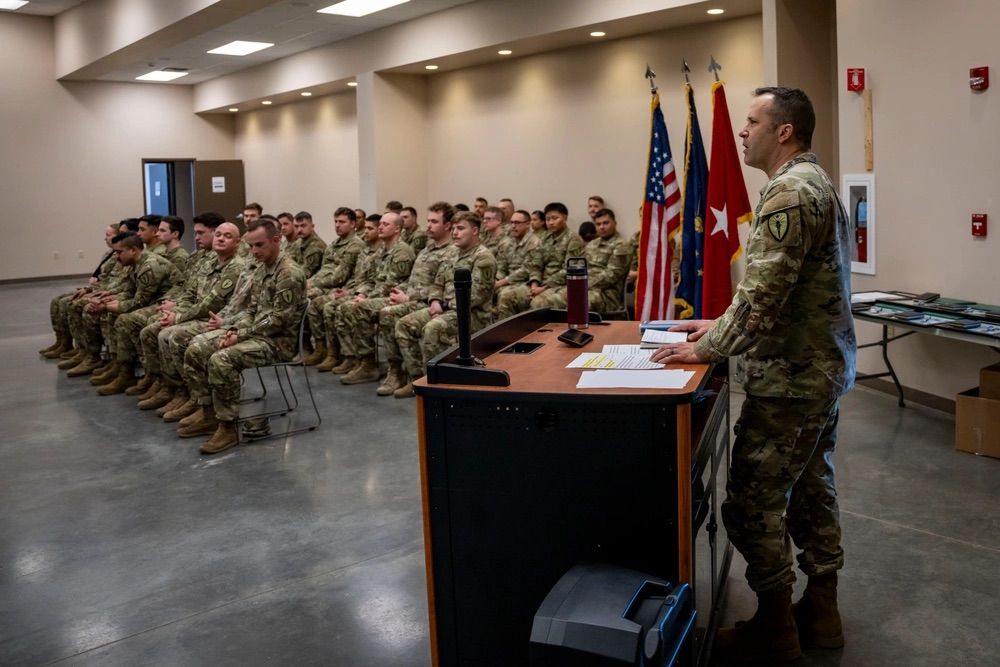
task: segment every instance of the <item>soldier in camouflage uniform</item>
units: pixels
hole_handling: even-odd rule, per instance
[[[355,296],[357,292],[374,282],[376,269],[383,253],[383,249],[378,227],[381,216],[372,213],[365,221],[364,238],[365,247],[356,262],[353,275],[343,287],[335,288],[329,295],[322,308],[323,329],[327,338],[327,359],[316,368],[320,372],[332,372],[342,374],[352,370],[356,364],[356,360],[348,360],[340,356],[339,341],[336,328],[336,317],[341,305]]]
[[[855,374],[856,342],[850,306],[850,226],[834,185],[809,151],[815,119],[811,103],[802,91],[785,88],[756,89],[743,131],[744,163],[764,170],[770,179],[761,192],[748,239],[746,272],[727,311],[718,320],[688,323],[674,329],[691,332],[688,343],[661,347],[652,358],[669,363],[717,361],[740,354],[747,396],[737,425],[729,481],[722,514],[730,538],[747,562],[746,578],[759,599],[754,618],[734,629],[721,629],[715,643],[725,662],[789,660],[799,655],[802,643],[834,648],[844,643],[836,596],[837,572],[844,563],[832,458],[835,447],[839,397],[852,387]],[[801,550],[797,563],[809,579],[804,598],[793,607],[791,601],[793,576],[790,540]]]
[[[392,393],[397,398],[405,398],[414,396],[412,382],[423,376],[427,361],[456,343],[457,337],[457,324],[454,273],[457,268],[470,269],[472,280],[470,298],[470,331],[474,332],[488,325],[491,319],[496,270],[496,261],[491,252],[479,242],[481,219],[472,212],[458,212],[452,226],[453,243],[449,255],[439,268],[429,296],[429,307],[420,309],[400,319],[395,327],[395,337],[403,358],[408,382]]]
[[[294,224],[297,238],[289,248],[289,252],[293,260],[300,265],[307,277],[313,276],[319,269],[322,264],[327,244],[315,231],[315,227],[311,214],[305,211],[301,211],[295,215]]]
[[[377,324],[386,352],[388,371],[385,379],[375,392],[380,396],[389,396],[407,382],[402,367],[402,356],[395,338],[395,327],[400,318],[428,305],[427,300],[439,268],[451,245],[451,225],[455,209],[445,201],[434,203],[429,209],[427,220],[427,233],[430,243],[418,254],[408,279],[404,284],[390,291],[386,304],[377,311]]]
[[[417,213],[413,207],[408,206],[403,208],[400,212],[403,230],[401,234],[401,239],[412,248],[415,254],[419,254],[426,246],[428,242],[428,236],[426,232],[419,228]]]
[[[389,304],[388,297],[393,288],[400,288],[408,279],[415,260],[413,251],[401,238],[402,225],[398,213],[388,212],[382,216],[379,225],[379,237],[384,245],[384,250],[376,268],[374,281],[359,288],[354,297],[339,306],[336,316],[335,329],[346,364],[354,363],[354,368],[342,373],[341,382],[346,385],[377,381],[379,377],[379,369],[375,359],[374,339],[375,325],[372,321],[381,307]],[[440,252],[433,250],[427,256],[432,262]]]
[[[540,245],[540,239],[531,229],[529,212],[522,210],[517,210],[510,217],[510,241],[499,255],[495,256],[497,263],[497,279],[495,285],[497,291],[508,287],[525,285],[529,277],[529,272],[527,264],[529,256]]]
[[[588,262],[588,297],[590,310],[599,313],[623,310],[623,287],[631,259],[631,246],[617,231],[614,211],[604,208],[597,212],[595,221],[598,237],[589,242],[585,249],[585,256]],[[566,288],[561,288],[564,295]]]
[[[154,409],[167,421],[174,421],[194,411],[192,405],[185,405],[190,397],[180,374],[183,361],[183,350],[194,336],[207,331],[207,319],[226,304],[245,265],[244,259],[236,257],[240,239],[239,228],[234,224],[225,222],[221,215],[206,212],[195,219],[195,229],[200,247],[198,253],[204,253],[176,300],[166,302],[157,319],[146,326],[139,334],[147,376],[153,378],[149,387],[139,398],[138,407],[145,410]],[[166,414],[176,410],[184,405],[187,410],[180,410],[168,418]]]
[[[565,297],[560,298],[559,291],[566,283],[565,261],[571,257],[583,257],[584,244],[579,236],[567,228],[568,209],[562,203],[554,202],[546,206],[545,213],[547,232],[542,238],[539,246],[528,259],[529,281],[526,285],[505,289],[500,297],[496,317],[497,321],[532,308],[555,307],[565,307]]]
[[[348,207],[339,207],[334,214],[334,226],[338,237],[336,241],[328,246],[324,254],[321,268],[307,281],[307,296],[309,300],[307,311],[310,332],[314,340],[314,351],[307,356],[304,361],[306,365],[325,365],[328,370],[339,363],[339,356],[336,344],[330,344],[322,314],[323,307],[333,298],[333,291],[344,286],[352,276],[359,256],[365,248],[365,243],[356,232],[356,212]]]
[[[187,270],[189,261],[189,252],[179,243],[185,230],[185,224],[182,218],[175,216],[164,216],[160,221],[155,233],[159,246],[163,248],[163,257],[173,263],[182,274]]]
[[[482,235],[479,242],[492,252],[495,258],[506,255],[513,244],[512,240],[504,231],[503,224],[504,220],[502,208],[493,206],[488,206],[482,215]]]
[[[247,231],[248,241],[257,264],[241,310],[233,318],[223,320],[218,328],[198,336],[190,344],[185,355],[185,373],[192,385],[192,394],[197,395],[201,408],[186,425],[180,426],[178,433],[183,437],[213,434],[200,448],[201,453],[214,454],[236,445],[239,441],[236,423],[239,413],[241,370],[292,359],[296,352],[298,327],[306,305],[305,289],[306,278],[300,267],[280,252],[280,233],[271,221],[261,219],[251,224]]]

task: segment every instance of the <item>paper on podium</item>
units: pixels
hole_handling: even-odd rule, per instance
[[[590,388],[636,388],[659,389],[680,389],[684,388],[695,372],[676,369],[666,369],[655,372],[638,372],[626,370],[600,370],[583,372],[576,386],[581,389]]]
[[[648,353],[623,354],[602,352],[603,353],[582,353],[566,366],[570,368],[608,369],[631,370],[648,370],[663,369],[664,364],[650,361]]]
[[[657,347],[664,344],[677,343],[682,343],[687,341],[687,332],[677,332],[663,331],[652,329],[647,329],[643,332],[640,345],[644,349],[649,349]]]

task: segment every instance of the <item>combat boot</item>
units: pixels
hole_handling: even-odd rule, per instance
[[[62,346],[63,338],[60,334],[56,334],[56,341],[46,347],[39,350],[39,355],[45,355]]]
[[[94,370],[93,375],[102,375],[108,372],[112,367],[114,363],[114,360],[110,360],[106,362],[103,362]]]
[[[383,382],[378,388],[376,392],[377,396],[387,396],[391,395],[398,389],[406,384],[406,376],[399,362],[390,362],[386,377]]]
[[[303,360],[304,365],[308,366],[312,366],[320,364],[326,358],[327,354],[325,343],[318,343],[313,351],[305,356]]]
[[[158,377],[147,390],[136,397],[138,401],[143,401],[152,397],[158,393],[163,389],[168,389],[171,387],[161,380]]]
[[[60,355],[60,360],[64,360],[72,358],[76,356],[82,352],[81,348],[72,347],[68,347],[67,350]]]
[[[57,359],[66,351],[71,348],[71,341],[69,341],[67,337],[61,334],[57,334],[57,339],[56,343],[40,352],[46,359]]]
[[[91,374],[100,364],[100,358],[96,355],[85,355],[79,363],[68,370],[67,375],[69,377],[77,377]]]
[[[199,408],[198,404],[185,393],[183,395],[186,400],[178,406],[164,413],[163,420],[168,423],[180,421],[196,412]]]
[[[351,372],[356,366],[360,364],[360,360],[357,357],[345,356],[341,362],[341,363],[331,369],[332,374],[342,375]]]
[[[62,360],[57,364],[57,368],[64,370],[68,370],[81,363],[86,359],[88,355],[84,349],[80,348],[75,350],[72,355]]]
[[[752,663],[768,664],[793,660],[801,656],[801,646],[791,603],[792,589],[790,585],[773,590],[758,593],[758,609],[750,620],[733,628],[723,628],[718,631],[715,641],[715,653],[720,663],[725,665]]]
[[[137,380],[131,368],[128,364],[119,364],[120,370],[118,374],[112,378],[109,382],[98,387],[97,392],[99,395],[106,396],[114,395],[123,393],[130,387],[137,382]]]
[[[136,384],[128,389],[125,393],[129,396],[141,396],[145,395],[156,381],[156,377],[149,373],[146,373]]]
[[[836,649],[845,646],[841,619],[837,603],[837,572],[810,577],[803,596],[793,607],[793,612],[799,633],[800,643],[804,646],[812,646],[831,649]]]
[[[219,453],[239,444],[239,438],[237,426],[235,421],[219,421],[217,426],[211,438],[200,447],[200,452],[204,454],[214,454]]]
[[[380,376],[378,366],[375,361],[374,355],[367,355],[357,366],[348,373],[342,375],[340,380],[342,384],[349,385],[378,381]]]
[[[396,398],[402,399],[405,398],[409,398],[415,396],[412,381],[408,381],[408,382],[399,388],[394,391],[392,395]]]
[[[159,408],[169,403],[174,398],[174,392],[171,387],[161,386],[159,390],[153,395],[138,401],[137,407],[142,410],[149,410]]]
[[[90,383],[96,386],[100,386],[109,382],[115,378],[119,374],[120,368],[120,364],[116,361],[110,362],[102,368],[95,369],[93,375],[90,379]]]
[[[326,356],[316,367],[318,372],[331,372],[333,368],[339,365],[341,361],[338,357],[328,352]]]
[[[189,426],[191,424],[201,420],[204,418],[204,407],[195,403],[195,409],[191,414],[180,419],[178,423],[178,428]]]
[[[169,387],[171,399],[166,403],[157,407],[156,412],[157,416],[164,417],[167,413],[176,408],[179,407],[189,399],[186,391],[180,388],[174,387]]]
[[[200,413],[201,417],[198,421],[193,421],[186,426],[180,426],[178,429],[178,435],[183,438],[205,435],[212,435],[219,425],[219,421],[216,416],[213,405],[209,404],[202,407]]]

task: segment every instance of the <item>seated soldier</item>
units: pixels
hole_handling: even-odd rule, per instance
[[[503,212],[499,207],[489,206],[485,210],[481,217],[482,225],[480,243],[489,249],[495,258],[507,253],[512,242],[509,237],[505,234],[503,226],[504,221]]]
[[[419,254],[426,246],[428,242],[428,236],[426,232],[419,228],[418,219],[416,209],[410,206],[406,206],[400,212],[403,229],[402,236],[402,240],[412,248],[415,254]]]
[[[529,273],[527,266],[528,259],[532,252],[536,250],[540,243],[540,238],[532,232],[529,212],[522,210],[517,210],[512,214],[510,224],[510,243],[506,245],[505,250],[497,259],[497,274],[496,287],[498,291],[507,287],[524,285],[528,281]]]
[[[313,276],[322,264],[327,244],[316,232],[311,214],[306,211],[300,211],[294,217],[294,227],[296,231],[296,239],[289,249],[293,260],[300,265],[307,277]]]
[[[294,216],[288,212],[281,212],[276,217],[278,223],[281,236],[281,249],[287,251],[294,243],[297,237],[297,234],[294,223]]]
[[[174,264],[182,274],[188,269],[189,252],[181,245],[180,240],[183,236],[185,229],[185,224],[183,219],[177,216],[168,215],[161,218],[156,231],[156,237],[163,250],[163,256]]]
[[[579,225],[578,235],[585,244],[590,242],[598,236],[596,225],[591,221],[585,221]]]
[[[585,256],[588,262],[588,294],[590,310],[601,314],[613,311],[619,311],[623,309],[622,290],[631,260],[631,246],[617,231],[614,211],[605,208],[598,211],[595,220],[598,237],[588,243],[585,249]]]
[[[453,245],[448,257],[439,267],[429,298],[429,306],[402,317],[395,327],[396,342],[401,352],[408,382],[393,393],[396,398],[405,398],[414,396],[412,382],[423,376],[428,361],[457,342],[457,323],[454,278],[455,268],[470,269],[472,280],[470,299],[470,332],[476,332],[490,323],[496,270],[496,261],[491,252],[479,242],[481,219],[472,212],[460,212],[453,218],[452,231]]]
[[[247,229],[248,243],[257,265],[250,282],[250,288],[243,300],[243,309],[232,317],[217,322],[218,328],[195,337],[187,349],[184,362],[189,380],[211,396],[211,401],[202,400],[200,410],[188,425],[180,427],[178,433],[183,437],[213,434],[201,447],[200,452],[210,454],[221,452],[237,444],[239,440],[236,424],[239,408],[241,370],[292,359],[296,352],[298,328],[305,308],[305,277],[301,269],[285,255],[281,254],[280,233],[271,220],[254,221]]]

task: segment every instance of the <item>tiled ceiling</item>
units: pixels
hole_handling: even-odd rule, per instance
[[[268,6],[215,29],[192,35],[187,40],[162,50],[156,56],[109,72],[99,78],[108,81],[130,81],[154,69],[172,67],[189,69],[189,75],[176,80],[175,84],[186,85],[194,84],[374,30],[467,3],[473,0],[415,0],[363,17],[356,18],[317,13],[318,9],[334,4],[334,0],[279,0]],[[207,51],[235,40],[273,42],[275,46],[247,56],[208,55]]]

